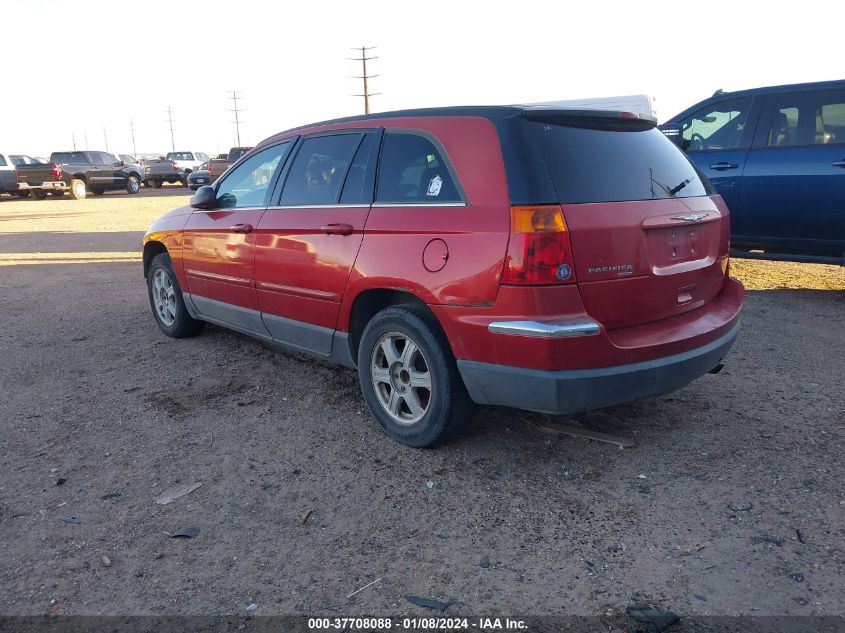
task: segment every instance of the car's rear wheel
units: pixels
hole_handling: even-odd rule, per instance
[[[205,322],[192,318],[186,308],[183,296],[176,277],[173,271],[171,259],[167,253],[161,253],[154,257],[151,263],[147,278],[148,292],[150,303],[153,313],[160,328],[167,336],[174,338],[181,338],[191,336],[200,331]]]
[[[129,194],[137,194],[140,189],[140,182],[138,176],[130,175],[127,180],[126,189]]]
[[[34,189],[33,188],[32,193],[33,197],[38,200],[42,200],[46,199],[48,193],[42,190]]]
[[[412,447],[427,447],[455,434],[466,424],[472,413],[472,406],[459,374],[447,340],[435,318],[425,309],[411,305],[388,307],[375,315],[367,325],[362,335],[358,353],[359,379],[363,395],[370,409],[386,433],[395,440]]]
[[[152,181],[153,187],[157,189],[162,187],[163,184],[161,180],[154,180]]]
[[[62,198],[64,195],[64,191],[53,191],[52,193],[51,191],[51,196],[58,198]]]
[[[87,186],[84,180],[78,179],[72,179],[70,186],[70,194],[73,199],[78,200],[85,199],[87,195]]]

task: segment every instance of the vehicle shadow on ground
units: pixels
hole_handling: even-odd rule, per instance
[[[0,233],[0,253],[77,253],[100,252],[120,252],[137,251],[140,257],[142,246],[143,231],[123,231],[121,232],[42,232]]]
[[[70,217],[82,215],[82,211],[77,211],[61,212],[57,211],[49,214],[25,214],[27,213],[22,214],[19,212],[0,213],[0,222],[7,221],[38,220],[49,219],[54,219]]]

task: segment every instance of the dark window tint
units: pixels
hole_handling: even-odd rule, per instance
[[[804,145],[845,143],[845,91],[786,94],[777,96],[766,143],[772,147]]]
[[[337,135],[306,138],[303,142],[295,157],[287,177],[281,199],[281,205],[328,205],[337,203],[344,177],[361,140],[362,134],[343,134]]]
[[[686,151],[735,149],[741,147],[746,124],[752,103],[752,97],[724,101],[708,106],[682,122],[682,146]]]
[[[103,154],[98,152],[90,152],[91,163],[95,165],[105,165],[106,163],[105,159]]]
[[[414,202],[458,202],[462,200],[442,155],[429,138],[417,134],[387,132],[384,136],[379,167],[376,201],[383,203],[397,202],[401,203]]]
[[[605,202],[709,195],[713,191],[682,152],[656,128],[643,122],[601,118],[559,117],[535,117],[530,124],[548,168],[560,202],[571,203]]]
[[[87,163],[88,161],[84,153],[82,152],[56,152],[51,155],[51,162],[60,164],[81,163]]]
[[[2,155],[0,155],[0,166],[7,166],[7,163],[4,156]],[[11,159],[15,165],[19,165],[23,163],[14,163],[14,159]]]
[[[365,134],[350,166],[340,199],[341,204],[363,204],[372,202],[372,182],[367,183],[368,166],[376,138],[375,134]]]
[[[256,153],[242,163],[225,177],[217,188],[218,208],[237,208],[259,206],[264,206],[267,193],[275,172],[290,147],[290,141],[281,144],[272,146]]]

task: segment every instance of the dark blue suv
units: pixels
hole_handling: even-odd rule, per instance
[[[665,134],[679,145],[708,177],[726,202],[731,212],[732,247],[795,254],[797,259],[845,258],[845,84],[844,80],[760,88],[729,93],[720,91],[671,119],[661,127]]]

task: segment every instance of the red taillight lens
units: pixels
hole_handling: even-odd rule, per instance
[[[557,205],[545,205],[541,206],[512,206],[511,233],[502,281],[507,284],[536,285],[546,285],[572,283],[576,282],[569,235],[561,207]]]
[[[52,170],[54,175],[57,180],[61,179],[62,175],[62,172],[59,166],[59,165],[54,163],[53,168]]]
[[[176,171],[178,171],[178,166],[176,162],[174,160],[172,163],[172,168]]]

